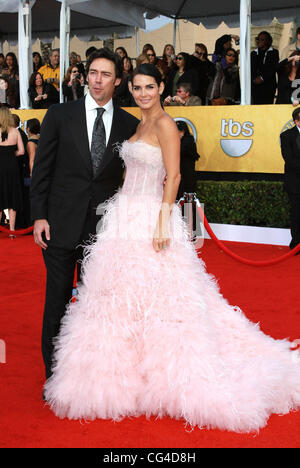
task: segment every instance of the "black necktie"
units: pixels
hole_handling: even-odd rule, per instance
[[[91,154],[93,169],[94,177],[96,174],[99,166],[101,162],[106,149],[106,134],[102,116],[105,110],[104,108],[97,108],[97,116],[95,120],[93,130],[92,137],[91,150]]]

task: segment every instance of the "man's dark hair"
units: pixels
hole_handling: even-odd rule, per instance
[[[261,31],[258,35],[257,37],[260,37],[258,36],[264,35],[266,37],[267,41],[268,48],[272,47],[273,39],[271,35],[268,31]]]
[[[299,107],[295,109],[292,115],[294,121],[297,120],[299,121],[300,119],[300,107]]]
[[[88,48],[85,53],[86,58],[88,59],[88,58],[91,54],[92,53],[97,50],[96,47],[92,46]]]
[[[40,133],[40,126],[41,128],[40,121],[38,119],[34,118],[33,119],[29,119],[27,122],[27,127],[31,133],[36,135]]]
[[[90,67],[93,61],[99,58],[103,58],[108,60],[114,63],[115,67],[116,78],[122,78],[123,73],[123,69],[122,64],[120,57],[109,49],[107,48],[103,48],[96,50],[89,56],[87,61],[86,64],[86,72],[88,75]]]

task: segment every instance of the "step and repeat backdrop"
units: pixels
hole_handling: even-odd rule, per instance
[[[176,120],[182,120],[186,122],[197,143],[198,152],[201,156],[196,165],[196,171],[220,172],[275,173],[281,174],[284,170],[284,162],[281,154],[280,143],[280,133],[294,125],[292,118],[293,107],[289,105],[268,105],[264,106],[175,107],[165,108],[166,112]],[[26,121],[31,118],[38,118],[42,123],[46,110],[17,110],[13,112],[19,115],[22,125],[26,127]],[[126,108],[127,111],[139,118],[141,113],[138,108]]]

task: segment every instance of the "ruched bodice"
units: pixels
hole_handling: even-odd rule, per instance
[[[162,152],[160,148],[149,144],[141,140],[138,140],[134,142],[125,141],[122,145],[120,152],[120,155],[124,161],[126,166],[126,176],[122,191],[123,194],[134,196],[149,196],[162,199],[163,193],[163,183],[166,173],[162,157]]]

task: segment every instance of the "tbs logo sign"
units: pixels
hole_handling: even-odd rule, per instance
[[[221,125],[221,137],[227,137],[226,139],[221,139],[220,142],[222,149],[228,156],[235,157],[240,157],[244,155],[249,151],[253,144],[253,140],[249,138],[253,136],[254,132],[253,123],[248,121],[242,124],[231,119],[227,120],[222,118]],[[249,137],[246,139],[237,138],[241,135],[244,137]],[[233,137],[229,139],[228,136]]]

